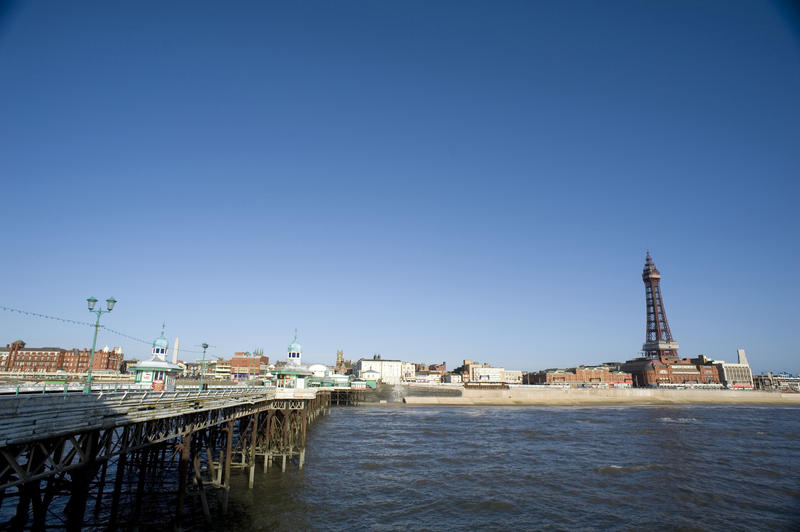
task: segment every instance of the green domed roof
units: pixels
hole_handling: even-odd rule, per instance
[[[297,341],[297,333],[295,330],[295,334],[293,342],[289,345],[288,350],[290,352],[301,352],[302,348],[302,347]]]
[[[158,338],[154,340],[152,344],[153,348],[158,347],[165,348],[165,350],[168,346],[168,342],[166,338],[165,337],[164,328],[162,325],[162,330],[161,334]]]

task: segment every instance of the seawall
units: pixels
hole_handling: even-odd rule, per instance
[[[517,386],[506,389],[479,390],[471,389],[463,389],[460,396],[406,395],[403,399],[404,403],[419,405],[531,405],[554,406],[578,405],[693,404],[733,404],[800,405],[800,393],[780,393],[755,391],[711,390],[618,389],[570,389]]]

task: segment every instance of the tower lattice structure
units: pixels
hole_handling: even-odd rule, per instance
[[[660,273],[656,267],[648,250],[642,275],[646,294],[646,340],[642,348],[648,358],[671,359],[678,358],[678,344],[673,339],[667,319],[660,288]]]

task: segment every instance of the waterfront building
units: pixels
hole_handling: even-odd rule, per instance
[[[668,387],[701,385],[705,387],[722,387],[717,365],[702,354],[696,358],[674,359],[653,359],[646,357],[642,357],[628,361],[622,365],[622,370],[632,374],[634,387]]]
[[[373,389],[377,387],[377,384],[380,380],[380,372],[376,370],[370,369],[359,372],[359,380],[365,382],[366,386],[373,388]],[[354,384],[357,381],[353,381]]]
[[[504,370],[504,374],[503,381],[507,384],[522,384],[523,376],[523,372],[520,370]]]
[[[421,383],[434,384],[438,384],[442,382],[442,376],[440,372],[436,371],[426,370],[416,372],[415,378],[414,382]]]
[[[416,372],[416,365],[412,363],[406,362],[401,362],[401,380],[405,382],[415,382]]]
[[[726,388],[733,389],[745,389],[750,390],[754,389],[754,385],[752,373],[744,349],[737,349],[738,363],[728,363],[721,361],[716,363],[720,376],[721,381]]]
[[[0,357],[0,370],[10,372],[23,372],[27,373],[36,372],[55,372],[63,368],[63,360],[66,349],[54,347],[32,348],[26,346],[25,342],[21,340],[17,340],[4,348]]]
[[[326,376],[331,374],[331,373],[328,367],[322,364],[313,364],[307,367],[311,372],[313,377],[322,378]]]
[[[402,379],[402,361],[398,360],[381,359],[381,355],[374,355],[372,359],[368,359],[362,358],[358,360],[356,367],[358,377],[364,378],[364,372],[370,371],[374,371],[378,373],[378,380],[383,383],[395,385],[400,383]]]
[[[462,378],[461,374],[455,373],[449,373],[443,376],[443,382],[448,383],[462,383]]]
[[[447,372],[446,366],[446,362],[443,361],[441,364],[431,364],[427,369],[431,371],[436,371],[443,375]]]
[[[631,387],[633,383],[632,374],[616,370],[611,367],[603,365],[601,366],[580,366],[572,368],[556,368],[543,370],[535,373],[529,373],[527,377],[527,384],[550,385],[568,385],[574,387],[603,387],[616,388]]]
[[[231,366],[229,362],[222,358],[216,360],[208,363],[207,374],[216,379],[227,380],[231,378]]]
[[[754,385],[757,390],[783,392],[800,392],[800,377],[785,373],[774,374],[770,373],[754,376]]]
[[[483,382],[503,383],[505,379],[505,372],[504,368],[500,368],[494,367],[487,363],[478,363],[466,358],[462,365],[454,370],[453,373],[461,375],[462,382],[478,381]]]
[[[470,375],[469,382],[476,382],[499,383],[504,382],[504,368],[498,367],[494,367],[487,365],[474,365],[470,365]]]
[[[312,375],[308,380],[308,385],[311,387],[325,387],[350,388],[350,376],[339,374],[320,364],[315,365],[309,366],[309,370],[312,371]],[[324,372],[320,373],[319,367],[325,368]]]
[[[152,357],[149,361],[140,362],[130,369],[135,372],[135,382],[138,384],[149,385],[154,390],[174,391],[177,378],[184,370],[178,365],[167,361],[168,342],[165,337],[163,325],[161,335],[152,343]]]
[[[28,373],[54,373],[59,371],[74,374],[87,373],[91,356],[91,352],[86,349],[67,349],[56,347],[49,347],[35,348],[27,347],[24,341],[18,340],[0,350],[0,371]],[[121,347],[110,348],[106,345],[104,348],[95,352],[92,369],[99,372],[105,370],[119,372],[124,356]]]
[[[269,363],[269,357],[263,355],[263,353],[235,352],[230,362],[230,374],[232,378],[243,379],[255,378],[266,373]]]

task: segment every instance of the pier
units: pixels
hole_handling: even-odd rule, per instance
[[[142,391],[116,391],[87,394],[77,393],[56,393],[0,395],[0,515],[6,515],[0,527],[16,529],[42,529],[52,525],[74,531],[86,526],[99,526],[111,529],[136,524],[143,510],[143,496],[148,478],[172,474],[169,492],[173,499],[174,527],[179,530],[189,496],[195,497],[207,519],[215,512],[227,512],[232,470],[245,470],[249,476],[250,489],[257,480],[256,469],[266,472],[270,467],[304,466],[308,425],[331,408],[331,391],[308,389],[284,389],[274,388],[164,392]],[[107,521],[87,523],[86,517],[90,505],[96,518],[102,509]],[[130,504],[120,504],[122,494],[133,499]],[[51,510],[57,500],[62,513]],[[342,404],[341,394],[337,393],[337,403]]]

